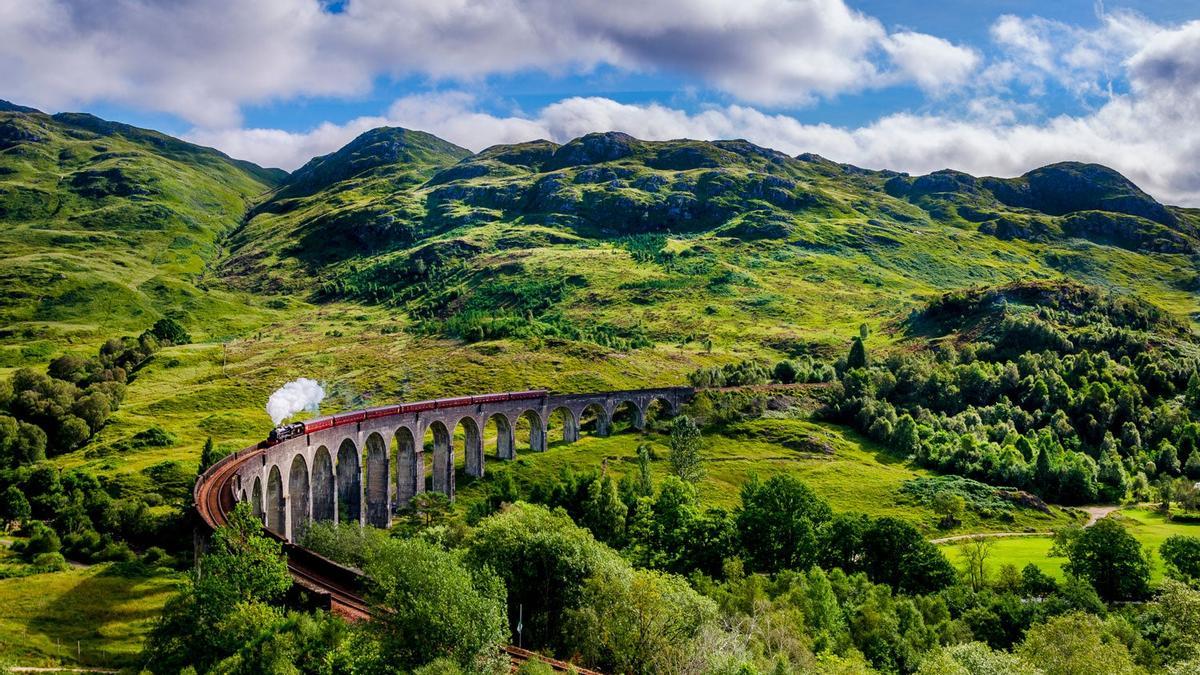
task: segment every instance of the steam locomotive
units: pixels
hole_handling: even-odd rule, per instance
[[[531,391],[510,392],[457,397],[391,405],[344,413],[279,426],[273,429],[266,440],[260,443],[260,447],[266,448],[299,436],[347,424],[357,423],[364,420],[408,413],[413,413],[472,405],[518,400],[540,399],[547,395],[547,390],[529,390]]]

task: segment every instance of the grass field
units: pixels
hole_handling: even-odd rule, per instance
[[[1118,518],[1149,553],[1151,565],[1151,582],[1156,583],[1164,579],[1165,569],[1158,550],[1162,542],[1172,535],[1200,536],[1200,524],[1171,523],[1155,511],[1143,508],[1128,508],[1119,510],[1114,517]],[[1052,541],[1048,536],[996,538],[993,542],[987,564],[990,572],[995,573],[1002,565],[1011,563],[1019,569],[1031,562],[1056,579],[1061,579],[1063,575],[1062,568],[1066,561],[1065,557],[1049,557]],[[962,555],[958,543],[950,543],[942,546],[952,563],[962,568]]]
[[[738,437],[709,434],[705,439],[706,475],[698,487],[701,504],[731,509],[739,505],[741,485],[754,473],[765,478],[778,472],[796,475],[830,503],[835,511],[855,511],[877,516],[896,516],[909,521],[928,534],[943,533],[934,527],[938,517],[927,507],[906,498],[898,489],[907,480],[930,473],[890,454],[851,430],[804,420],[770,419],[739,426]],[[650,443],[658,459],[652,464],[656,481],[669,474],[667,437],[628,431],[605,438],[585,436],[572,445],[552,444],[546,453],[524,453],[508,466],[494,459],[488,463],[488,470],[511,471],[518,483],[529,485],[556,477],[562,470],[595,471],[604,465],[616,478],[635,469],[636,447],[641,443]],[[1052,516],[1029,510],[1017,511],[1013,522],[967,517],[965,525],[947,534],[1031,528],[1045,530],[1067,523],[1068,517],[1056,510]],[[485,480],[461,486],[457,498],[464,509],[479,498],[487,484]],[[786,439],[786,446],[763,439]]]
[[[110,564],[0,580],[0,664],[27,666],[85,666],[139,669],[138,657],[145,637],[181,578],[175,573],[156,573],[149,576],[120,576]]]

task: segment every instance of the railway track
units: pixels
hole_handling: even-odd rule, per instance
[[[297,586],[322,599],[327,599],[329,612],[352,621],[370,620],[372,613],[370,606],[360,594],[361,578],[358,571],[339,564],[302,547],[285,542],[273,532],[263,529],[267,535],[282,542],[284,551],[287,556],[289,572]],[[255,445],[221,459],[199,478],[194,489],[194,502],[201,519],[210,531],[222,526],[228,521],[227,515],[236,505],[231,483],[239,467],[244,463],[260,456],[264,451]],[[515,673],[523,663],[532,660],[542,661],[558,672],[574,672],[583,675],[601,675],[595,672],[507,644],[503,649],[510,661],[510,671]]]

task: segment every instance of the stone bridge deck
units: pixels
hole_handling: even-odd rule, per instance
[[[549,394],[537,398],[486,403],[466,403],[427,411],[389,415],[298,436],[247,457],[235,470],[230,484],[235,500],[250,502],[266,527],[291,543],[300,539],[311,521],[352,522],[388,527],[392,514],[426,489],[426,433],[432,436],[432,467],[430,489],[453,498],[455,489],[455,454],[462,451],[467,475],[482,477],[485,468],[483,430],[489,421],[495,423],[497,434],[494,451],[498,459],[513,460],[518,452],[514,429],[524,419],[530,427],[529,451],[546,450],[551,416],[561,415],[563,440],[569,444],[579,439],[581,419],[594,416],[596,435],[607,435],[618,408],[629,410],[634,428],[643,428],[649,407],[658,404],[671,416],[695,393],[691,388],[678,387],[583,394]]]

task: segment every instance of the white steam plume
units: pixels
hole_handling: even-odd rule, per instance
[[[266,405],[266,410],[275,425],[294,414],[304,410],[319,411],[319,405],[325,396],[325,392],[320,383],[308,378],[299,378],[284,385],[271,394]]]

